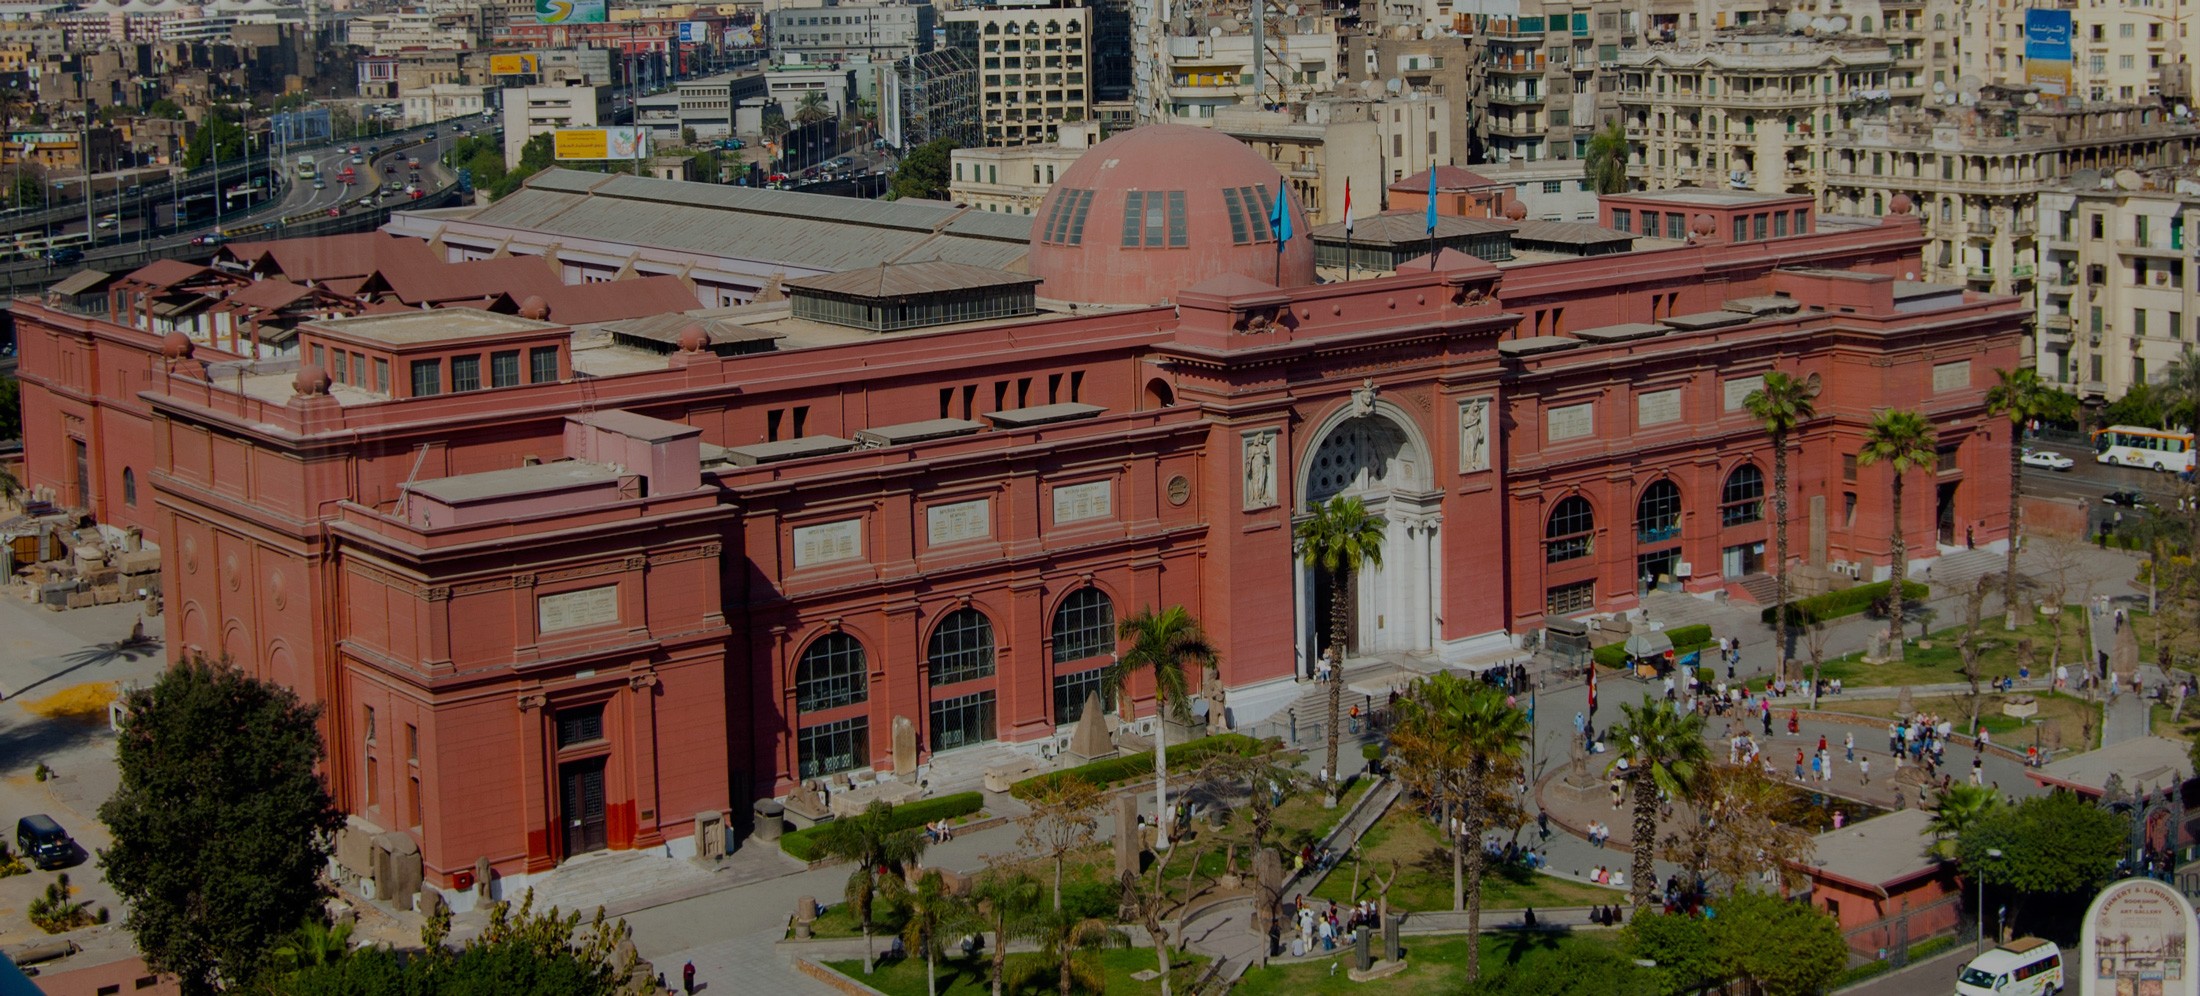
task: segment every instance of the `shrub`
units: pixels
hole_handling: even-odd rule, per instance
[[[1702,649],[1713,644],[1714,640],[1712,629],[1704,625],[1692,625],[1671,628],[1665,631],[1678,656]],[[1625,646],[1623,642],[1595,648],[1592,652],[1592,658],[1597,664],[1610,668],[1619,668],[1626,664]],[[1700,674],[1709,675],[1708,667]]]
[[[1791,626],[1806,626],[1864,612],[1888,595],[1891,582],[1874,582],[1794,601],[1789,604],[1788,618]],[[1916,582],[1905,582],[1903,591],[1908,600],[1922,600],[1929,596],[1929,586]],[[1768,625],[1773,622],[1775,606],[1766,606],[1761,613],[1761,620]]]
[[[1890,961],[1880,960],[1866,963],[1849,968],[1836,978],[1833,984],[1827,988],[1829,992],[1839,990],[1888,972],[1891,968]]]
[[[1121,897],[1118,883],[1111,881],[1089,881],[1075,884],[1065,884],[1063,888],[1063,910],[1080,918],[1112,920],[1119,914]]]
[[[1102,760],[1022,780],[1011,787],[1010,795],[1027,800],[1063,779],[1078,778],[1104,789],[1151,775],[1154,762],[1149,754],[1141,752]],[[1253,756],[1267,749],[1263,742],[1241,734],[1219,734],[1168,747],[1169,766],[1173,770],[1195,766],[1209,756],[1219,753]]]
[[[983,795],[977,790],[921,800],[892,807],[890,825],[895,830],[913,829],[943,819],[950,819],[978,812],[983,808]],[[806,863],[817,858],[817,838],[823,831],[823,824],[784,834],[780,840],[782,851]]]
[[[1952,934],[1929,939],[1910,946],[1909,958],[1912,962],[1927,958],[1954,947],[1958,939]]]

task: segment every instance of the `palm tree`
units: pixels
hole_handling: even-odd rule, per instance
[[[1328,697],[1325,778],[1325,807],[1334,808],[1338,801],[1339,725],[1347,648],[1353,578],[1363,567],[1380,569],[1386,522],[1380,517],[1369,514],[1360,498],[1336,495],[1326,503],[1310,506],[1311,516],[1297,524],[1295,534],[1305,564],[1330,574],[1332,579],[1331,626],[1335,660]]]
[[[1933,849],[1947,857],[1953,857],[1954,839],[2002,804],[2001,795],[1991,787],[1966,784],[1953,784],[1938,796],[1931,811],[1932,816],[1927,828],[1937,836]]]
[[[1197,623],[1182,606],[1172,606],[1158,612],[1148,609],[1120,623],[1119,634],[1130,645],[1103,674],[1103,693],[1112,696],[1126,692],[1130,677],[1141,672],[1151,673],[1156,699],[1155,750],[1156,792],[1158,811],[1156,848],[1168,847],[1171,821],[1167,797],[1166,723],[1170,717],[1182,722],[1190,720],[1186,664],[1213,667],[1218,657]]]
[[[1104,989],[1104,977],[1099,967],[1081,955],[1101,948],[1127,946],[1128,938],[1101,919],[1082,917],[1072,911],[1041,911],[1024,921],[1022,935],[1038,944],[1044,954],[1040,964],[1055,966],[1058,971],[1059,994],[1068,996],[1077,989],[1100,994]]]
[[[291,972],[332,964],[345,958],[350,952],[349,940],[353,931],[351,924],[326,925],[310,919],[287,939],[269,952],[272,965],[277,971]]]
[[[938,870],[925,870],[914,885],[906,884],[899,875],[886,879],[887,890],[895,906],[901,909],[905,917],[902,936],[906,951],[921,952],[926,961],[927,996],[937,996],[936,972],[938,959],[944,951],[946,939],[958,933],[966,926],[982,922],[967,899],[950,890]]]
[[[1448,745],[1441,754],[1457,764],[1461,830],[1453,839],[1454,875],[1454,909],[1468,911],[1468,935],[1478,936],[1482,901],[1481,888],[1485,862],[1481,836],[1488,821],[1492,772],[1521,754],[1528,739],[1528,720],[1522,711],[1507,704],[1503,693],[1488,684],[1463,679],[1447,670],[1416,681],[1407,697],[1400,701],[1399,732],[1425,743]],[[1471,944],[1467,954],[1467,978],[1470,982],[1479,976],[1479,951]]]
[[[904,866],[915,861],[925,849],[926,840],[913,829],[897,830],[892,825],[892,806],[883,802],[874,802],[860,814],[827,822],[816,841],[819,854],[856,863],[846,887],[846,898],[857,915],[866,944],[865,973],[870,974],[875,960],[871,936],[875,902],[879,892],[877,876],[882,872],[899,877]]]
[[[1819,390],[1815,378],[1802,379],[1778,370],[1766,373],[1761,387],[1748,393],[1743,403],[1751,416],[1759,421],[1772,441],[1774,464],[1773,490],[1776,576],[1775,633],[1779,674],[1784,679],[1790,658],[1787,616],[1789,585],[1788,516],[1788,457],[1790,439],[1795,430],[1815,416],[1814,400]]]
[[[1622,703],[1623,721],[1610,731],[1610,740],[1622,751],[1607,770],[1616,771],[1625,763],[1625,775],[1632,780],[1634,792],[1633,822],[1632,903],[1640,910],[1652,902],[1655,879],[1653,859],[1660,796],[1679,800],[1687,793],[1711,757],[1703,736],[1703,719],[1701,713],[1682,714],[1645,694],[1639,706]]]
[[[804,94],[795,111],[794,119],[797,124],[806,125],[818,123],[835,117],[836,113],[829,98],[821,91],[811,91]]]
[[[1596,194],[1620,194],[1629,187],[1628,161],[1632,153],[1620,121],[1613,119],[1607,128],[1595,134],[1588,144],[1584,161],[1584,176]]]
[[[1907,563],[1907,548],[1902,513],[1905,474],[1912,468],[1931,466],[1937,459],[1937,433],[1929,422],[1916,411],[1896,409],[1881,412],[1869,425],[1857,462],[1862,466],[1885,462],[1891,466],[1892,560],[1892,578],[1890,584],[1890,603],[1891,659],[1899,661],[1904,657],[1903,617]]]
[[[2042,381],[2035,369],[2021,368],[2013,370],[1996,369],[1997,383],[1986,393],[1988,412],[2006,416],[2011,424],[2009,439],[2011,475],[2009,519],[2010,531],[2004,577],[2005,630],[2015,630],[2018,620],[2017,578],[2018,532],[2020,520],[2020,485],[2023,473],[2024,431],[2030,420],[2067,421],[2076,414],[2077,398]],[[2190,400],[2200,403],[2200,357],[2189,345],[2172,367],[2172,390],[2191,390]],[[2178,362],[2190,361],[2179,374]]]
[[[2171,426],[2182,425],[2189,430],[2196,422],[2200,422],[2200,351],[2187,344],[2164,371],[2158,395],[2163,405],[2165,423]]]
[[[990,977],[992,996],[1002,996],[1009,939],[1023,924],[1027,916],[1039,908],[1040,888],[1038,882],[1028,874],[1018,870],[994,868],[988,871],[973,884],[971,896],[982,916],[990,921],[994,939]]]

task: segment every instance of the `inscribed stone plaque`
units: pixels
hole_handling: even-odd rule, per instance
[[[1053,519],[1058,524],[1110,516],[1111,512],[1111,483],[1106,480],[1056,487],[1053,491]]]
[[[862,555],[860,539],[861,519],[850,519],[794,528],[793,533],[795,567],[803,567],[858,558]]]
[[[1669,389],[1642,393],[1637,396],[1638,406],[1638,424],[1645,426],[1674,422],[1681,420],[1681,389]]]
[[[1970,386],[1971,380],[1970,360],[1961,360],[1936,364],[1933,369],[1933,391],[1940,392],[1965,389]]]
[[[1764,377],[1754,376],[1729,379],[1723,382],[1723,410],[1728,411],[1741,410],[1748,395],[1763,388]]]
[[[926,511],[928,544],[935,546],[967,540],[988,537],[990,525],[987,499],[975,500],[929,506]]]
[[[539,632],[547,633],[587,626],[614,623],[618,621],[617,585],[607,585],[587,589],[541,596],[537,600]]]
[[[1549,441],[1556,442],[1588,437],[1594,433],[1593,403],[1583,403],[1574,405],[1550,409],[1547,414]]]

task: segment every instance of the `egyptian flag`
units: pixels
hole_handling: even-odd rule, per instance
[[[1588,668],[1587,692],[1588,700],[1588,712],[1592,717],[1597,711],[1597,687],[1596,666],[1593,661]]]
[[[1353,231],[1353,218],[1350,181],[1347,177],[1345,188],[1343,207],[1343,220],[1345,233],[1349,237]]]

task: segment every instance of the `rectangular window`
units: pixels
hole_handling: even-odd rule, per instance
[[[1755,215],[1753,224],[1754,236],[1755,240],[1763,240],[1768,237],[1767,216],[1761,213]]]
[[[324,346],[318,344],[311,345],[311,363],[315,366],[325,368],[326,363]]]
[[[380,785],[378,760],[370,754],[366,759],[366,775],[367,805],[371,808],[379,807],[379,789]]]
[[[376,711],[372,706],[364,708],[364,738],[366,743],[371,744],[375,743],[377,738],[377,722]]]
[[[556,346],[533,347],[529,351],[530,373],[530,383],[552,383],[558,381],[559,371],[558,351]]]
[[[1856,492],[1844,492],[1844,526],[1852,529],[1855,523],[1858,506],[1858,496]]]
[[[1788,215],[1784,211],[1773,214],[1773,238],[1785,238],[1788,234]]]
[[[1857,478],[1859,462],[1857,454],[1849,453],[1842,456],[1842,476],[1844,481],[1854,482]]]
[[[1953,446],[1939,448],[1936,453],[1936,472],[1946,472],[1958,469],[1958,448]]]
[[[1542,593],[1542,613],[1546,616],[1569,616],[1576,611],[1590,611],[1597,606],[1597,583],[1593,580],[1576,580],[1572,585],[1561,585]]]
[[[1676,241],[1686,241],[1685,220],[1683,214],[1676,212],[1666,214],[1666,238]]]
[[[1105,668],[1096,668],[1085,671],[1055,675],[1053,679],[1053,696],[1055,721],[1058,726],[1074,723],[1080,719],[1086,701],[1091,694],[1100,692],[1104,681]]]
[[[411,363],[412,396],[417,397],[435,396],[441,393],[440,360],[416,360]]]
[[[1641,219],[1643,234],[1654,237],[1658,234],[1660,223],[1660,212],[1645,210],[1641,212]]]
[[[576,745],[604,740],[604,706],[600,705],[559,710],[556,717],[557,727],[557,747],[561,749]]]
[[[423,823],[421,793],[421,782],[417,774],[409,777],[408,794],[408,813],[411,827],[418,828]]]
[[[2182,312],[2176,311],[2171,311],[2168,318],[2167,333],[2171,339],[2183,339],[2184,316]]]
[[[1632,211],[1625,209],[1614,209],[1612,216],[1612,225],[1615,231],[1626,233],[1632,233]]]
[[[1736,215],[1732,221],[1732,241],[1736,242],[1747,241],[1747,217]]]
[[[799,777],[807,779],[853,769],[868,762],[868,719],[859,717],[800,729],[798,733]]]
[[[452,388],[453,392],[465,392],[481,389],[480,362],[479,355],[453,356],[450,361]]]
[[[390,372],[389,361],[385,358],[378,357],[373,360],[374,380],[374,390],[380,393],[388,393],[390,389]]]
[[[520,355],[517,350],[491,353],[491,387],[500,388],[520,385]]]
[[[984,692],[935,701],[930,707],[930,733],[932,751],[937,752],[988,741],[995,739],[995,692]]]
[[[407,723],[406,728],[406,736],[407,758],[409,762],[417,763],[419,756],[419,737],[417,725]]]
[[[365,372],[365,358],[363,354],[353,353],[349,355],[349,382],[354,386],[363,388],[367,386],[364,376]]]

